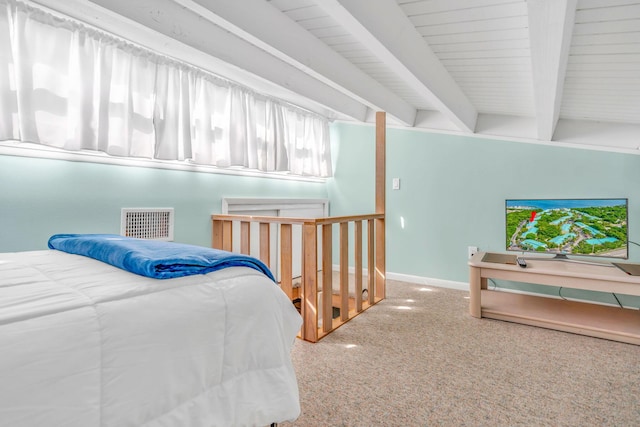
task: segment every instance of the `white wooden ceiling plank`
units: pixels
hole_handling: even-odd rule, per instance
[[[519,87],[530,84],[530,78],[515,78],[503,75],[483,75],[479,77],[471,76],[468,77],[462,76],[456,79],[460,85],[464,87],[468,85],[485,86],[500,84],[504,84],[506,86]]]
[[[531,69],[530,60],[522,63],[495,64],[493,63],[488,64],[486,63],[462,64],[448,64],[447,68],[452,75],[455,75],[471,73],[475,74],[480,73],[511,73],[516,72],[530,75]]]
[[[635,44],[612,44],[602,45],[572,46],[571,51],[571,55],[593,55],[598,54],[614,56],[615,55],[623,55],[631,53],[640,53],[640,42]]]
[[[336,27],[336,22],[330,17],[325,15],[320,17],[306,19],[302,20],[294,21],[295,22],[302,27],[307,30],[316,30],[320,29]],[[199,0],[204,3],[204,0]],[[274,30],[278,27],[271,29]]]
[[[575,102],[577,108],[573,109],[567,108],[568,111],[574,111],[577,113],[584,113],[591,112],[594,114],[604,114],[628,116],[637,116],[640,111],[637,106],[630,100],[614,104],[605,104],[607,109],[603,108],[602,100],[598,98],[590,99],[583,103]],[[640,117],[635,117],[635,121],[640,121]]]
[[[444,60],[462,58],[460,59],[469,58],[530,58],[530,50],[525,48],[521,49],[507,49],[485,50],[450,51],[439,52],[437,55],[440,60]]]
[[[282,9],[278,9],[283,13],[296,22],[301,21],[321,18],[325,16],[324,12],[319,7],[312,3],[311,5],[303,7],[298,7],[294,8],[284,11]]]
[[[462,67],[457,69],[451,70],[451,74],[458,78],[476,78],[480,82],[487,78],[495,78],[497,79],[512,78],[531,82],[531,73],[530,69],[526,69],[521,66],[510,66],[506,67],[484,66],[479,67]]]
[[[545,141],[551,141],[558,120],[562,100],[563,86],[568,58],[576,8],[577,0],[558,0],[551,2],[544,0],[530,0],[527,2],[529,21],[529,29],[531,36],[531,55],[533,82],[538,134],[538,139]]]
[[[601,83],[593,83],[591,86],[583,81],[576,82],[570,81],[565,82],[567,94],[572,93],[588,92],[594,94],[612,94],[615,96],[621,96],[623,97],[640,95],[640,81],[628,79],[626,80],[617,81],[607,80]]]
[[[625,124],[636,124],[640,123],[637,117],[621,114],[623,115],[603,113],[596,111],[590,111],[588,112],[563,112],[563,118],[583,120],[592,120],[598,122],[627,123]],[[610,144],[600,142],[605,147],[609,147]],[[637,135],[635,139],[637,142]]]
[[[622,123],[640,123],[637,113],[635,114],[629,114],[627,109],[612,110],[602,111],[602,107],[599,108],[598,105],[593,105],[588,108],[577,110],[563,110],[561,115],[565,118],[582,118],[600,121],[610,121]]]
[[[635,19],[624,21],[616,21],[612,22],[610,21],[600,22],[578,23],[575,24],[573,33],[574,35],[593,34],[606,34],[613,33],[636,32],[640,26],[640,20]]]
[[[485,51],[492,50],[515,49],[529,49],[529,41],[528,37],[520,39],[515,39],[488,41],[476,41],[464,43],[445,43],[435,44],[429,41],[429,44],[434,52],[445,52],[468,51]]]
[[[481,112],[481,114],[487,114],[506,115],[523,117],[527,117],[531,116],[531,112],[519,109],[517,105],[507,105],[495,106],[478,104],[478,108]],[[514,136],[518,134],[516,133]]]
[[[349,35],[345,29],[340,26],[330,26],[332,27],[317,28],[308,30],[310,34],[319,39],[323,40],[328,37],[345,36]]]
[[[597,8],[618,6],[622,5],[637,4],[639,0],[578,0],[577,10]]]
[[[300,7],[288,10],[282,12],[291,19],[297,22],[302,21],[316,19],[320,19],[326,17],[326,15],[321,8],[314,4],[304,7]]]
[[[474,66],[493,65],[491,66],[525,65],[530,67],[531,63],[531,57],[517,57],[515,58],[477,58],[473,59],[465,58],[442,59],[441,61],[447,68],[450,66]]]
[[[517,104],[496,106],[478,104],[478,108],[481,112],[481,114],[487,114],[506,115],[524,117],[528,117],[532,116],[532,112],[519,109]]]
[[[636,64],[640,63],[640,54],[636,54],[630,53],[631,54],[619,55],[593,54],[589,55],[570,55],[569,60],[569,64],[611,64],[609,65],[618,64]]]
[[[268,0],[269,2],[280,10],[284,12],[289,11],[294,9],[303,8],[315,5],[315,0]]]
[[[469,23],[477,21],[494,20],[516,17],[527,16],[526,2],[521,2],[498,5],[485,6],[426,14],[416,15],[410,17],[411,22],[416,26],[423,26],[448,24]]]
[[[502,99],[493,100],[489,98],[483,97],[476,102],[477,108],[483,112],[487,112],[491,111],[495,112],[500,111],[510,111],[510,114],[534,116],[534,111],[523,107],[523,104],[511,97],[507,96]]]
[[[636,62],[620,63],[622,62],[613,63],[609,62],[591,63],[579,63],[572,61],[571,57],[567,67],[567,71],[573,71],[578,72],[583,70],[585,71],[594,71],[592,72],[601,71],[607,72],[610,71],[640,71],[640,61]]]
[[[632,85],[640,83],[640,75],[636,72],[627,72],[626,77],[622,74],[613,75],[609,72],[605,73],[601,73],[598,75],[590,75],[586,73],[582,73],[571,76],[567,75],[566,82],[576,85],[577,84],[581,84],[587,86],[593,85],[596,86],[611,86],[609,85],[620,86],[629,85],[630,88],[635,87]]]
[[[600,81],[606,79],[633,79],[634,81],[639,78],[640,72],[640,65],[634,70],[611,69],[607,70],[588,70],[582,69],[576,70],[568,69],[566,75],[566,81],[577,79],[591,79]]]
[[[513,3],[515,0],[493,0],[489,3],[485,0],[457,0],[454,2],[450,0],[431,0],[429,1],[413,1],[401,4],[401,8],[408,16],[446,11],[465,9],[487,6],[487,4],[495,5],[500,4]]]
[[[357,39],[350,34],[344,34],[340,35],[327,36],[323,37],[322,36],[321,40],[331,47],[342,45],[342,44],[359,43]]]
[[[519,28],[498,30],[489,30],[481,32],[448,34],[434,35],[426,36],[425,38],[430,46],[441,44],[452,44],[459,43],[482,42],[512,40],[520,40],[524,39],[528,40],[529,35],[528,30],[526,27]]]
[[[481,95],[491,95],[486,98],[495,101],[501,97],[511,98],[515,97],[520,98],[530,98],[532,94],[528,91],[524,90],[507,89],[502,87],[471,87],[467,90],[470,97]],[[522,99],[518,99],[518,102],[522,102]]]
[[[566,100],[582,98],[586,101],[590,99],[611,100],[613,104],[618,103],[618,100],[631,99],[638,105],[640,102],[638,99],[638,94],[640,94],[640,90],[635,88],[635,90],[627,88],[627,90],[615,88],[591,88],[586,94],[584,88],[568,88],[566,96]]]
[[[593,104],[587,107],[584,107],[578,110],[563,109],[562,114],[563,117],[579,117],[590,118],[595,120],[610,121],[610,120],[631,123],[640,123],[640,120],[636,112],[635,114],[629,114],[629,110],[625,108],[614,110],[607,110],[603,111],[602,106],[597,104]]]
[[[640,43],[640,26],[637,32],[614,33],[610,34],[592,34],[574,35],[572,38],[572,47],[580,46],[597,45],[631,44],[635,44]]]
[[[508,30],[526,28],[528,25],[527,16],[518,16],[509,18],[491,19],[468,22],[430,25],[416,26],[417,31],[422,35],[426,37],[449,34],[453,34],[483,32],[501,30]]]
[[[594,22],[613,21],[626,20],[634,18],[640,18],[640,3],[623,6],[611,7],[609,6],[600,8],[577,10],[575,19],[576,23],[585,23]]]
[[[332,45],[331,48],[335,51],[340,53],[344,56],[347,56],[344,54],[351,52],[359,53],[366,52],[369,56],[373,56],[369,50],[365,48],[362,44],[358,42],[352,43],[347,43],[336,45]]]
[[[358,68],[353,64],[287,17],[275,7],[263,0],[245,0],[241,2],[221,0],[178,0],[184,5],[196,10],[207,19],[222,21],[219,25],[224,25],[225,29],[247,40],[276,57],[298,68],[316,79],[344,93],[371,108],[383,110],[405,124],[412,125],[417,111],[411,106]],[[263,64],[255,63],[254,68],[265,68]],[[200,36],[210,41],[209,36],[205,33]]]
[[[320,3],[327,13],[353,33],[383,61],[429,102],[444,114],[462,130],[473,132],[477,116],[475,109],[419,34],[414,30],[406,16],[394,0],[377,0],[373,9],[369,0],[325,0]],[[399,34],[397,28],[404,28]]]

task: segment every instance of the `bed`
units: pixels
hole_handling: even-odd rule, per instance
[[[229,264],[213,271],[162,279],[143,276],[86,256],[51,249],[38,251],[0,254],[0,427],[180,426],[261,426],[296,418],[300,412],[297,382],[289,352],[302,323],[300,316],[286,296],[267,274],[254,266]]]

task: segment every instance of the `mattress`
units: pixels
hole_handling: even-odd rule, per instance
[[[245,267],[233,267],[206,274],[163,280],[142,277],[87,257],[49,250],[0,254],[0,427],[180,426],[261,426],[296,418],[300,412],[297,381],[290,357],[291,348],[301,325],[301,318],[289,300],[276,284],[258,271]]]

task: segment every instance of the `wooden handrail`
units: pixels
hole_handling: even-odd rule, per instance
[[[384,213],[376,213],[372,214],[366,214],[347,216],[341,216],[310,218],[288,217],[261,216],[245,215],[217,214],[210,215],[213,220],[243,221],[254,222],[288,224],[299,224],[312,223],[316,225],[333,224],[344,222],[358,221],[378,219],[384,219]]]

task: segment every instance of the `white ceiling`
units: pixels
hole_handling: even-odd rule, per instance
[[[388,124],[438,131],[616,151],[640,153],[640,0],[65,0],[35,0],[39,3],[166,53],[335,119],[362,122],[372,122],[375,111],[386,111]]]

